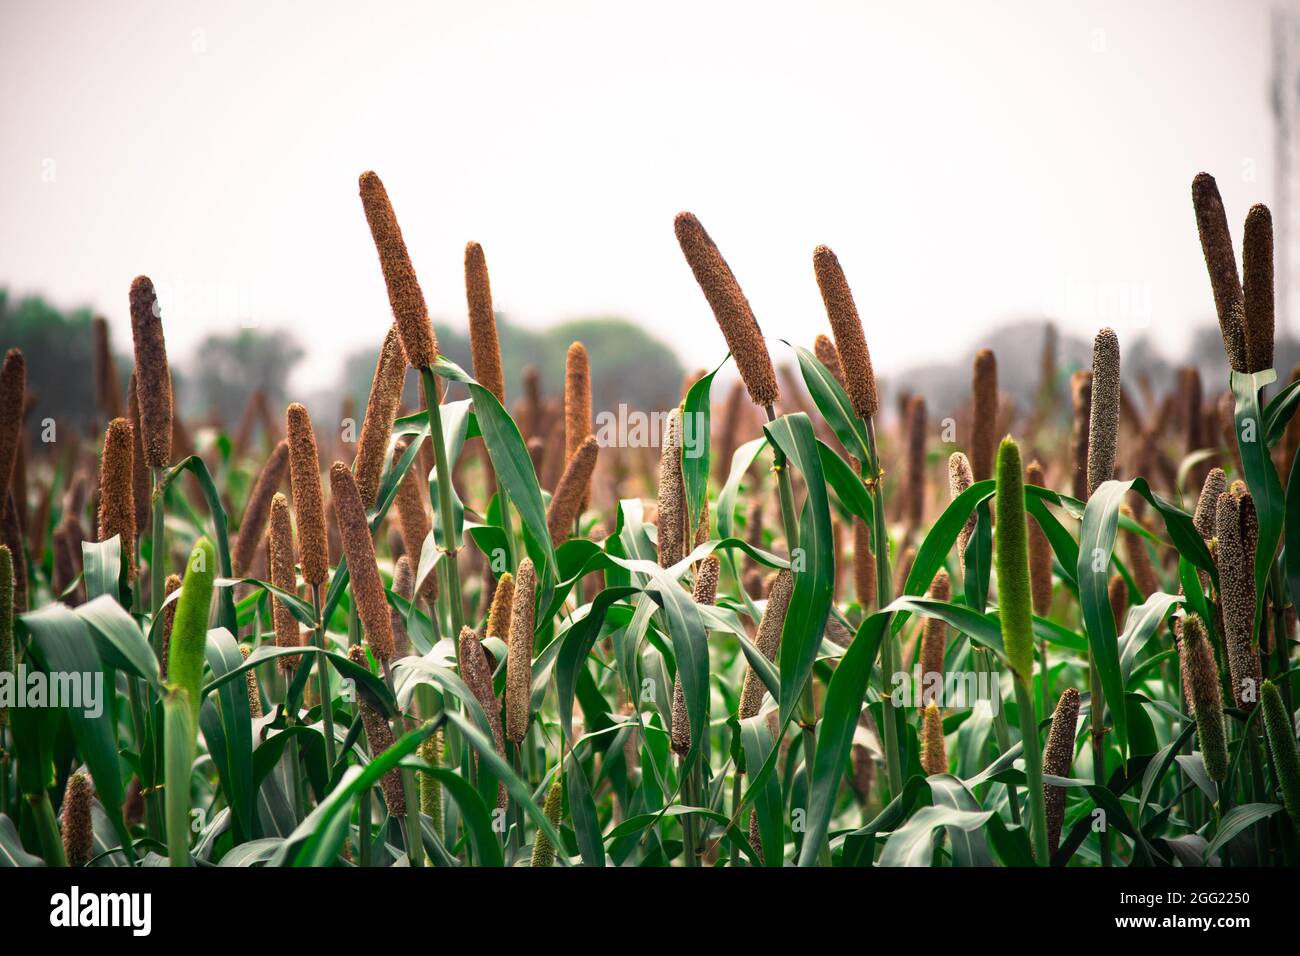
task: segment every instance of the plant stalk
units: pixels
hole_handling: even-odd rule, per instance
[[[327,767],[327,773],[332,779],[336,758],[336,748],[332,702],[329,689],[328,662],[324,656],[317,654],[317,671],[318,693],[320,699]],[[321,650],[325,649],[325,630],[322,618],[322,604],[319,584],[313,584],[312,589],[312,600],[314,612],[314,623],[312,637],[314,645]]]
[[[444,439],[439,403],[435,400],[438,393],[432,370],[426,366],[420,370],[426,403],[426,411],[429,422],[431,439],[434,443],[435,465],[438,482],[438,501],[430,501],[442,523],[446,567],[445,580],[449,597],[453,631],[458,636],[464,623],[462,598],[457,561],[458,544],[455,538],[455,528],[452,499],[451,473]]]
[[[1032,846],[1036,862],[1042,866],[1050,866],[1050,854],[1048,846],[1044,796],[1042,780],[1041,751],[1039,742],[1037,721],[1032,692],[1025,680],[1016,674],[1012,674],[1019,714],[1028,793],[1029,825]]]

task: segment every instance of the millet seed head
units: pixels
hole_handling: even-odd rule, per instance
[[[597,439],[589,434],[580,445],[566,466],[557,485],[547,512],[547,525],[555,547],[567,540],[573,532],[574,525],[580,514],[589,489],[599,450]]]
[[[149,522],[151,514],[151,480],[149,471],[144,459],[137,391],[137,379],[134,371],[130,376],[128,388],[128,415],[133,431],[133,468],[132,472],[136,527],[139,534],[143,534]]]
[[[61,812],[62,819],[61,834],[67,865],[71,867],[84,867],[93,856],[94,840],[92,811],[93,789],[89,775],[81,770],[70,775],[66,785]]]
[[[1210,281],[1225,349],[1231,368],[1237,371],[1248,371],[1248,359],[1244,329],[1244,302],[1235,256],[1224,207],[1216,182],[1210,174],[1201,171],[1193,180],[1192,195],[1198,231]]]
[[[1028,564],[1028,551],[1022,463],[1018,445],[1008,436],[1002,441],[997,458],[995,504],[998,526],[995,542],[995,558],[1004,646],[1010,666],[1022,680],[1030,680],[1033,664],[1032,603]]]
[[[385,590],[377,568],[376,558],[365,509],[351,471],[341,462],[335,462],[330,471],[331,493],[348,568],[353,595],[371,652],[380,661],[390,661],[393,657],[395,645]]]
[[[1227,778],[1228,754],[1225,734],[1220,676],[1214,654],[1201,619],[1196,614],[1188,614],[1182,622],[1178,644],[1180,672],[1191,711],[1197,722],[1197,730],[1204,766],[1211,779],[1221,782]]]
[[[268,562],[271,583],[276,587],[292,594],[297,594],[297,583],[293,537],[288,500],[283,494],[278,492],[273,496],[270,512],[270,524],[268,538]],[[299,625],[289,608],[273,595],[272,606],[276,645],[281,648],[299,646]],[[277,658],[278,665],[283,672],[291,673],[297,668],[300,658],[295,655]]]
[[[508,636],[507,670],[505,694],[506,724],[505,737],[518,745],[527,733],[531,712],[532,672],[535,619],[535,602],[537,579],[533,562],[526,557],[518,565],[513,591]]]
[[[947,634],[945,622],[936,616],[925,619],[922,635],[920,655],[922,688],[922,702],[927,704],[942,700],[942,683],[945,670],[945,657]],[[948,602],[951,598],[951,584],[946,570],[940,568],[931,584],[929,597],[934,600]],[[938,675],[937,679],[930,675]]]
[[[98,521],[98,540],[105,541],[116,535],[120,536],[124,559],[128,562],[130,580],[135,578],[135,547],[136,533],[133,478],[133,430],[127,418],[118,418],[109,423],[105,436],[100,477],[100,497]]]
[[[1278,689],[1270,679],[1262,682],[1260,695],[1263,709],[1264,723],[1275,776],[1283,797],[1283,803],[1293,824],[1300,826],[1300,753],[1298,753],[1293,718]]]
[[[695,603],[702,605],[713,605],[715,602],[720,573],[720,559],[715,555],[710,555],[698,565],[692,593],[692,598]]]
[[[161,319],[161,312],[152,282],[147,276],[138,276],[131,284],[129,295],[143,446],[146,464],[152,468],[166,467],[171,464],[173,403],[172,386]]]
[[[1044,774],[1060,777],[1068,777],[1072,765],[1080,704],[1080,695],[1075,688],[1067,688],[1062,694],[1054,711],[1046,744],[1043,751],[1042,770]],[[1043,787],[1046,813],[1049,852],[1055,852],[1058,846],[1064,815],[1066,793],[1065,788],[1044,783]]]
[[[353,467],[360,493],[367,508],[375,506],[380,479],[388,450],[388,445],[403,390],[406,371],[395,326],[389,328],[380,350],[372,383]]]
[[[779,397],[779,388],[775,372],[760,329],[751,307],[734,275],[711,238],[695,216],[689,212],[681,212],[675,217],[674,227],[680,247],[718,323],[754,404],[763,407],[775,404]]]
[[[986,480],[992,477],[997,446],[998,404],[998,376],[996,356],[991,349],[983,348],[978,351],[974,359],[972,381],[973,413],[973,434],[970,460],[975,481]]]
[[[657,517],[658,559],[661,567],[670,567],[682,559],[686,552],[686,512],[684,483],[682,469],[682,437],[680,408],[673,408],[667,417],[663,433],[659,468]]]
[[[1206,476],[1196,507],[1193,522],[1195,528],[1202,538],[1208,540],[1216,536],[1216,519],[1219,498],[1226,490],[1226,476],[1223,468],[1215,467]]]
[[[492,392],[504,406],[505,400],[505,388],[501,353],[492,299],[489,275],[483,250],[479,243],[472,241],[466,244],[464,266],[472,365],[475,377],[482,386]]]
[[[238,532],[233,559],[235,576],[244,576],[248,573],[267,527],[272,499],[283,484],[289,465],[289,453],[287,440],[281,440],[272,451],[261,471],[248,498]]]
[[[1267,206],[1258,203],[1249,210],[1245,224],[1243,243],[1243,328],[1249,371],[1256,372],[1272,368],[1274,360],[1274,273],[1273,229],[1271,215]]]
[[[778,574],[767,599],[767,604],[762,614],[755,642],[759,650],[770,660],[775,660],[793,590],[794,580],[791,571],[783,570]],[[760,677],[751,667],[746,670],[739,706],[739,715],[742,720],[755,715],[759,712],[766,689]]]
[[[1081,501],[1086,501],[1088,497],[1088,480],[1089,436],[1091,411],[1092,373],[1086,370],[1078,370],[1071,375],[1072,423],[1070,450],[1070,465],[1072,477],[1072,496]]]
[[[1216,546],[1214,554],[1219,574],[1220,600],[1223,618],[1223,637],[1234,701],[1243,710],[1253,709],[1261,676],[1261,667],[1257,648],[1252,644],[1256,603],[1254,556],[1257,531],[1253,502],[1249,494],[1235,495],[1230,491],[1220,494],[1216,511]]]
[[[819,333],[814,340],[814,353],[820,362],[825,366],[841,387],[847,389],[846,380],[837,349],[833,341],[827,336]]]
[[[1114,478],[1120,416],[1120,354],[1118,338],[1111,328],[1103,328],[1095,337],[1093,351],[1092,382],[1087,461],[1088,493],[1092,494],[1101,483]]]
[[[1040,617],[1046,617],[1050,610],[1052,591],[1052,554],[1049,541],[1036,520],[1028,519],[1027,525],[1033,612]],[[1026,484],[1045,488],[1045,477],[1042,465],[1036,459],[1026,467]]]
[[[438,357],[437,342],[425,301],[392,206],[383,183],[373,171],[366,171],[359,178],[360,194],[364,211],[380,261],[390,303],[404,354],[411,367],[418,369],[432,366]]]
[[[311,586],[325,584],[329,574],[329,550],[325,519],[320,463],[313,426],[306,409],[301,403],[292,403],[286,410],[290,479],[304,581]]]
[[[927,775],[947,773],[948,765],[942,718],[939,708],[935,703],[930,703],[924,708],[922,725],[920,762],[923,769]]]
[[[879,404],[874,371],[861,320],[850,288],[838,259],[831,249],[823,245],[816,248],[813,255],[814,271],[834,337],[835,346],[842,366],[845,387],[854,411],[864,419],[873,417],[878,410]]]
[[[23,422],[23,409],[26,391],[26,369],[25,358],[21,350],[12,347],[6,354],[0,373],[0,503],[7,500],[13,478],[20,445]]]
[[[950,500],[955,499],[973,484],[974,480],[972,465],[966,455],[960,452],[956,452],[950,455],[948,462],[948,472]],[[971,536],[975,530],[977,519],[977,512],[973,509],[958,535],[957,543],[959,562],[963,570],[965,566],[965,552]]]

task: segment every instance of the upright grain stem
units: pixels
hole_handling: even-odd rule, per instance
[[[438,501],[431,501],[443,528],[444,548],[446,552],[446,582],[454,632],[459,633],[464,624],[463,606],[457,562],[457,546],[452,505],[451,473],[444,441],[437,387],[433,373],[427,365],[420,369],[432,442],[434,446],[435,464],[438,481]]]

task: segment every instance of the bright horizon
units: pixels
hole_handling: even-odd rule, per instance
[[[1202,168],[1216,174],[1236,239],[1250,203],[1273,201],[1268,3],[1018,4],[986,9],[961,4],[748,6],[742,18],[719,3],[616,7],[595,3],[458,5],[407,11],[375,3],[359,18],[344,6],[55,3],[0,13],[0,73],[10,94],[0,105],[7,145],[0,157],[0,282],[16,297],[39,293],[61,308],[88,305],[111,320],[117,350],[129,352],[128,286],[136,273],[150,274],[163,294],[163,318],[173,360],[187,362],[204,334],[249,323],[292,331],[309,353],[295,375],[296,388],[338,374],[345,354],[378,345],[391,316],[357,193],[357,174],[374,168],[388,187],[435,320],[464,322],[463,247],[472,238],[485,246],[497,310],[528,328],[602,314],[630,319],[673,347],[688,367],[717,364],[726,347],[676,245],[671,219],[682,208],[696,212],[733,267],[768,337],[806,343],[827,327],[810,264],[815,245],[834,247],[854,288],[875,361],[884,375],[912,363],[953,358],[979,343],[980,332],[1006,320],[1046,316],[1081,338],[1111,324],[1125,343],[1147,330],[1168,357],[1184,354],[1187,327],[1212,322],[1213,305],[1191,211],[1190,180]]]

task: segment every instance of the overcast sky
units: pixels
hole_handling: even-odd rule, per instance
[[[348,350],[377,346],[391,317],[357,193],[357,174],[374,168],[389,189],[433,314],[463,322],[462,247],[471,238],[485,246],[498,310],[531,327],[580,316],[622,315],[648,327],[693,366],[718,361],[726,349],[673,238],[673,214],[694,210],[731,262],[768,336],[809,341],[826,326],[810,263],[817,243],[835,248],[854,288],[874,357],[882,370],[965,351],[996,320],[1049,313],[1083,337],[1108,323],[1129,339],[1148,326],[1172,355],[1181,354],[1187,324],[1213,314],[1190,202],[1190,179],[1202,168],[1217,176],[1236,236],[1251,202],[1272,200],[1269,8],[1264,2],[1020,3],[463,2],[419,4],[50,2],[0,6],[0,286],[104,312],[123,351],[129,349],[128,287],[135,274],[150,274],[161,290],[170,352],[184,360],[208,330],[245,323],[292,328],[310,351],[299,384],[336,375]]]

